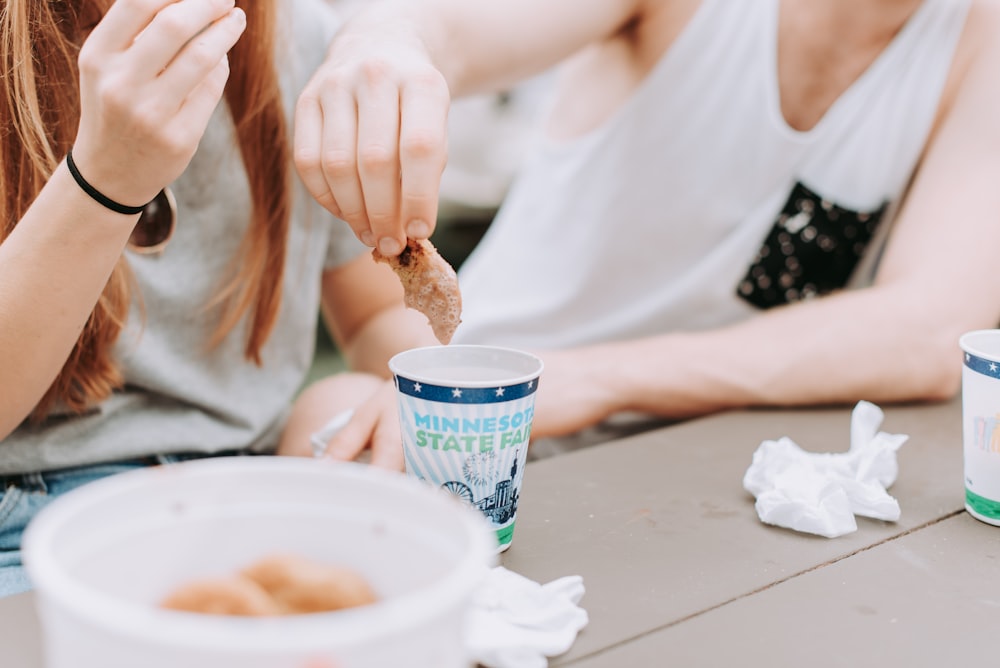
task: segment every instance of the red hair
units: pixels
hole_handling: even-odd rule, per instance
[[[233,120],[252,198],[252,221],[238,257],[233,258],[229,277],[208,306],[219,309],[219,322],[208,345],[217,345],[246,314],[250,322],[244,350],[246,358],[260,365],[262,348],[272,330],[279,312],[290,205],[290,147],[274,60],[278,4],[273,0],[236,0],[248,17],[246,32],[230,53],[230,76],[224,95]],[[0,242],[5,240],[52,174],[75,139],[80,113],[77,58],[87,17],[101,17],[110,4],[109,0],[6,0],[0,10],[0,60],[6,90],[0,105]],[[77,413],[107,397],[124,382],[112,356],[112,348],[123,327],[130,306],[132,288],[127,260],[121,257],[80,336],[58,376],[31,416],[40,421],[57,401]]]

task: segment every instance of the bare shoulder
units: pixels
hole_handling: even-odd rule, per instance
[[[972,0],[969,11],[969,18],[974,23],[986,22],[991,24],[992,29],[995,30],[1000,26],[1000,0]]]
[[[956,101],[961,97],[969,97],[970,89],[980,88],[985,85],[996,86],[1000,76],[1000,0],[972,0],[961,36],[955,52],[950,73],[943,92],[938,118],[938,125],[946,117]]]
[[[659,22],[663,25],[677,24],[677,27],[682,27],[701,4],[705,0],[639,0],[637,6],[637,13],[644,20]]]
[[[1000,0],[972,0],[970,6],[965,28],[959,45],[960,55],[964,55],[964,51],[973,57],[997,45],[997,39],[1000,35]]]
[[[992,62],[995,66],[1000,49],[1000,0],[972,0],[963,32],[961,36],[955,56],[955,72],[961,76],[973,66],[988,66]]]
[[[655,61],[662,55],[683,31],[704,0],[640,0],[632,33],[637,49],[644,52]]]

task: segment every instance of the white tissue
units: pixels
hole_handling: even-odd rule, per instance
[[[808,453],[786,437],[773,441],[763,441],[755,452],[743,480],[744,488],[755,496],[758,516],[765,523],[829,537],[837,537],[857,530],[855,515],[896,522],[900,516],[899,504],[886,490],[895,482],[898,472],[896,453],[909,436],[877,431],[885,415],[879,407],[867,401],[860,401],[852,412],[849,451],[842,453]]]
[[[588,615],[578,604],[585,591],[581,576],[566,576],[543,585],[498,565],[491,572],[475,596],[466,631],[466,643],[472,658],[487,668],[545,668],[548,664],[548,658],[565,653],[571,647],[579,632],[588,622]]]

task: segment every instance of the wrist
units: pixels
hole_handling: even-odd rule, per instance
[[[123,204],[107,196],[88,181],[83,175],[73,156],[71,147],[66,156],[66,163],[68,171],[78,187],[92,199],[107,209],[123,215],[139,215],[148,202],[137,205]]]
[[[616,413],[633,410],[635,403],[632,398],[635,392],[635,381],[632,357],[627,347],[615,342],[599,344],[573,350],[572,354],[582,374],[582,385],[591,388],[589,404],[600,413],[600,418],[604,419]]]
[[[25,229],[33,229],[38,242],[45,245],[67,246],[89,257],[96,265],[100,263],[99,257],[118,258],[136,224],[139,216],[127,216],[112,211],[101,205],[78,187],[63,160],[52,174],[18,225],[25,222]]]

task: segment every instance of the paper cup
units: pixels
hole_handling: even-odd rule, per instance
[[[967,332],[960,339],[960,346],[964,352],[964,361],[962,386],[965,507],[971,515],[987,523],[1000,526],[1000,329]]]
[[[525,352],[489,346],[464,346],[452,345],[414,349],[396,355],[389,362],[398,392],[401,430],[407,474],[447,490],[479,509],[495,529],[499,552],[511,545],[533,417],[535,393],[543,365],[540,359]]]

